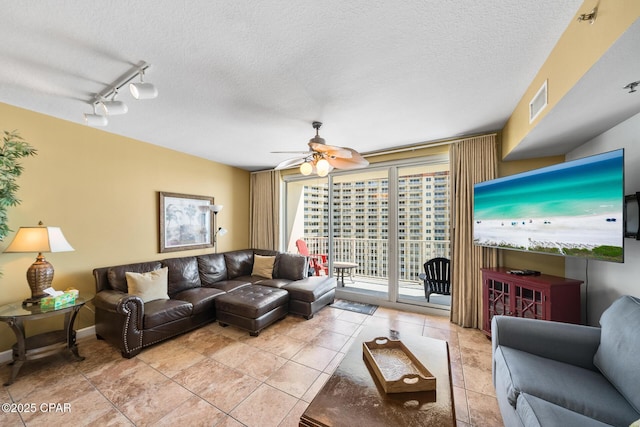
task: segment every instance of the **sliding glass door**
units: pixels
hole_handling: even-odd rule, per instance
[[[398,168],[397,192],[398,196],[398,256],[399,272],[398,301],[413,304],[424,304],[426,300],[423,283],[418,279],[418,275],[424,272],[423,266],[426,261],[435,257],[450,258],[449,167],[448,163],[433,163]],[[439,297],[434,295],[433,302],[450,306],[450,296]]]
[[[433,296],[427,304],[423,285],[418,276],[423,270],[423,265],[429,258],[440,257],[450,258],[450,228],[448,159],[445,155],[431,158],[383,164],[357,171],[335,171],[327,178],[289,177],[286,181],[286,232],[287,250],[297,252],[296,241],[300,239],[305,241],[310,253],[326,256],[326,268],[318,274],[333,274],[339,278],[339,293],[366,295],[370,299],[421,305],[439,304],[450,305],[449,297],[440,298]]]
[[[332,242],[334,266],[334,272],[341,274],[339,286],[368,293],[384,299],[388,299],[389,279],[389,204],[388,200],[389,186],[388,170],[384,168],[337,174],[331,178],[331,200]]]

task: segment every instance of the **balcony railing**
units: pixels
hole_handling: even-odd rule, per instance
[[[387,279],[389,262],[388,240],[384,239],[348,238],[334,238],[334,261],[350,262],[357,263],[358,267],[354,270],[354,275],[364,278],[377,279]],[[423,273],[423,264],[428,260],[435,257],[441,257],[450,258],[450,240],[401,240],[398,245],[399,267],[399,281],[415,283],[419,273]],[[328,238],[324,237],[308,237],[304,238],[311,253],[328,254]]]

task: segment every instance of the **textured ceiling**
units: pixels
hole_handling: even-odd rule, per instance
[[[361,152],[501,129],[551,50],[582,4],[581,0],[496,1],[410,0],[379,1],[361,0],[286,0],[251,2],[198,0],[74,1],[0,0],[3,21],[0,27],[0,101],[77,123],[83,123],[82,114],[91,112],[90,99],[141,60],[152,64],[145,77],[159,88],[159,98],[139,102],[123,91],[118,98],[129,104],[127,115],[111,117],[108,127],[99,129],[250,170],[271,168],[291,155],[269,153],[284,150],[306,150],[306,143],[313,135],[312,120],[325,122],[320,133],[329,144],[352,147]]]

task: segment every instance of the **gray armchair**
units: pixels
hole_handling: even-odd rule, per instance
[[[640,328],[640,299],[624,295],[603,313],[600,323],[602,328],[547,321],[503,316],[494,316],[492,322],[493,380],[501,413],[506,426],[627,426],[640,418],[640,356],[640,336],[636,333]]]

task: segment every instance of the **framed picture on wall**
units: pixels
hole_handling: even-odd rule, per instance
[[[160,230],[159,234],[160,244],[160,253],[213,247],[213,216],[209,208],[214,202],[214,197],[192,195],[164,192],[159,192],[159,220]]]

